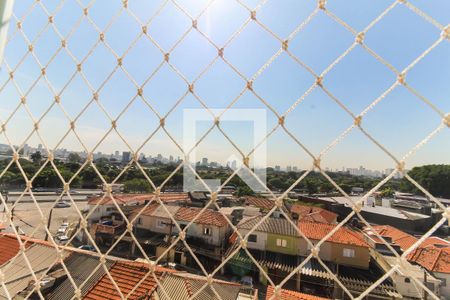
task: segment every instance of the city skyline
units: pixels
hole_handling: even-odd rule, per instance
[[[171,138],[161,128],[139,152],[181,154],[173,140],[182,145],[182,114],[184,109],[203,108],[196,95],[209,107],[222,109],[231,104],[247,84],[220,58],[215,60],[217,50],[194,30],[171,52],[170,63],[186,77],[180,77],[166,62],[142,90],[146,103],[139,96],[122,115],[122,111],[136,94],[136,88],[122,70],[116,71],[98,94],[98,102],[82,108],[93,98],[91,89],[97,89],[117,64],[116,57],[102,44],[88,58],[82,68],[91,88],[78,73],[66,88],[65,84],[76,70],[76,64],[65,51],[60,51],[47,67],[46,75],[56,92],[61,91],[60,106],[54,105],[39,124],[39,132],[49,147],[68,148],[80,151],[85,150],[73,132],[69,132],[70,121],[65,114],[76,121],[75,131],[88,151],[112,152],[116,149],[128,149],[124,141],[136,151],[160,124],[160,119],[179,103],[165,119],[165,127]],[[12,144],[20,146],[33,131],[34,123],[28,112],[37,121],[53,103],[54,95],[43,78],[33,83],[41,71],[31,55],[18,64],[28,50],[26,40],[10,26],[11,40],[5,50],[5,60],[0,71],[1,97],[6,100],[0,102],[0,120],[7,123],[5,133]],[[363,128],[399,160],[443,122],[441,117],[422,101],[400,85],[377,104],[362,120]],[[397,76],[358,45],[324,77],[323,85],[356,116],[396,81]],[[440,37],[439,31],[409,10],[399,5],[366,34],[365,41],[369,47],[399,70],[403,69]],[[353,119],[322,90],[316,88],[287,115],[284,126],[316,157],[353,123]],[[355,37],[322,13],[317,15],[289,44],[289,50],[319,74],[353,43]],[[280,115],[288,110],[316,79],[286,53],[282,53],[255,79],[252,89]],[[450,46],[445,40],[407,73],[407,82],[428,99],[441,111],[448,112],[450,88],[445,79],[450,75],[450,60],[442,60]],[[323,167],[334,169],[346,166],[374,169],[396,168],[396,163],[356,127],[321,159]],[[224,58],[250,79],[279,48],[279,43],[258,26],[251,24],[224,50]],[[198,28],[212,38],[216,44],[222,45],[247,17],[246,11],[238,5],[218,1],[198,21]],[[314,1],[274,5],[270,1],[258,13],[258,20],[283,37],[287,37],[315,8]],[[296,165],[306,168],[312,167],[312,158],[283,130],[278,129],[267,140],[269,165]],[[164,58],[163,53],[145,37],[139,40],[124,58],[123,67],[141,85]],[[166,52],[191,24],[170,2],[149,29],[149,33]],[[327,7],[359,32],[390,4],[386,1],[370,1],[335,4],[332,0]],[[423,164],[449,163],[450,132],[445,128],[405,162],[408,169]],[[126,15],[121,15],[118,22],[109,29],[105,38],[119,56],[126,51],[125,46],[142,30],[133,19]],[[215,130],[199,145],[199,158],[206,154],[214,160],[224,160],[232,155],[241,156],[219,131]],[[98,39],[98,34],[84,18],[66,44],[78,61]],[[246,90],[232,107],[237,109],[258,108],[267,110],[267,132],[278,124],[278,117],[254,94]],[[228,135],[246,153],[251,152],[252,127],[244,122],[238,124],[221,124]],[[35,44],[34,51],[44,65],[61,43],[50,27]],[[67,3],[54,19],[63,35],[68,34],[76,11],[83,13],[75,3]],[[441,20],[446,20],[450,3],[442,1],[435,5],[420,3],[420,8]],[[117,8],[113,6],[97,11],[95,4],[89,13],[103,29]],[[47,21],[38,11],[23,22],[30,39],[39,34],[30,24],[38,28]],[[16,107],[22,100],[20,94],[10,81],[7,69],[16,67],[14,81],[25,90],[33,86],[25,99],[29,112],[22,106]],[[154,11],[158,6],[153,3],[129,3],[132,11]],[[205,73],[194,83],[195,96],[188,92],[188,83],[205,69]],[[204,6],[196,1],[188,6],[192,13],[198,13]],[[26,143],[32,144],[42,143],[35,132]],[[119,135],[114,130],[104,139],[111,126],[111,120],[115,120]],[[198,130],[199,137],[213,124],[212,120]],[[225,12],[231,17],[225,20],[219,17]],[[2,133],[0,143],[9,144]],[[282,13],[285,19],[272,18]],[[16,8],[19,16],[24,5]],[[427,76],[432,69],[434,76]],[[129,34],[124,36],[124,27]]]

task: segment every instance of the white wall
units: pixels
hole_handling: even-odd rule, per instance
[[[267,233],[263,232],[255,231],[251,234],[253,234],[257,236],[257,240],[256,242],[252,242],[248,241],[247,246],[250,249],[254,249],[264,251],[266,250],[267,237]],[[240,232],[242,236],[244,236],[251,230],[243,229],[239,229],[239,233]]]

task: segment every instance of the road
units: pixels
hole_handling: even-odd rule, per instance
[[[43,223],[42,225],[41,217],[34,202],[23,203],[20,201],[15,208],[13,222],[17,226],[28,236],[39,239],[45,239],[45,228]],[[76,226],[79,220],[79,216],[72,204],[71,207],[65,208],[54,208],[52,214],[50,229],[50,231],[54,236],[61,223],[65,222],[69,222],[73,228]],[[39,202],[39,206],[43,214],[48,217],[50,210],[53,206],[52,202],[41,201],[43,202]],[[6,220],[6,214],[5,216],[3,205],[0,205],[0,223],[4,223]],[[84,201],[77,201],[76,206],[81,210],[87,207],[87,201],[83,200]],[[7,207],[11,207],[10,203]]]

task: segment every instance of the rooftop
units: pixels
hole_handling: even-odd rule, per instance
[[[435,246],[429,246],[425,247],[419,247],[408,256],[408,260],[416,263],[422,266],[428,270],[432,272],[445,273],[450,274],[450,247],[443,248],[439,248]]]
[[[323,300],[328,298],[324,298],[294,291],[283,289],[281,291],[280,296],[276,296],[272,298],[271,298],[274,294],[274,288],[270,285],[268,285],[267,290],[266,296],[266,300],[272,299],[275,300]]]
[[[161,285],[166,293],[163,292],[161,288],[158,288],[157,293],[161,300],[169,300],[173,299],[182,300],[188,300],[202,288],[207,282],[205,277],[183,272],[167,274],[161,281]],[[213,299],[234,300],[238,297],[240,289],[240,285],[235,283],[218,280],[214,280],[212,286],[206,286],[202,291],[198,293],[194,299]]]
[[[185,207],[180,207],[175,216],[175,220],[180,221],[190,222],[196,218],[194,223],[200,224],[217,226],[219,227],[226,226],[228,223],[226,218],[219,212],[209,209],[205,209],[198,218],[197,215],[203,210],[199,208]]]
[[[275,205],[275,201],[265,198],[260,197],[248,196],[246,196],[244,201],[245,205],[258,207],[262,209],[268,210],[272,209]]]
[[[126,297],[132,290],[133,292],[127,299],[137,299],[144,296],[149,295],[156,289],[157,283],[152,275],[148,275],[145,280],[141,281],[149,272],[149,265],[144,263],[118,261],[113,265],[109,271],[112,278],[114,280],[123,296]],[[106,273],[89,291],[86,295],[84,299],[90,299],[94,300],[105,299],[122,299],[114,284]],[[155,272],[155,276],[160,279],[169,270],[161,268],[162,269],[157,268]]]
[[[18,240],[14,236],[0,235],[0,266],[7,262],[11,259],[16,256],[16,255],[19,251],[19,245],[20,247]],[[32,244],[26,242],[25,246],[28,247]]]
[[[374,225],[373,228],[377,233],[383,237],[389,237],[392,241],[394,243],[401,247],[401,248],[404,252],[406,250],[410,247],[416,242],[417,242],[417,238],[394,227],[387,225]],[[367,231],[365,232],[370,234],[370,230],[365,230]]]
[[[409,220],[426,219],[431,217],[426,215],[402,210],[389,207],[378,206],[372,207],[374,206],[362,205],[362,212],[372,213],[373,214],[377,214],[399,219]],[[352,207],[353,205],[352,201],[355,203],[362,198],[358,196],[350,196],[349,198],[343,197],[321,197],[320,200],[331,202],[331,203],[342,204],[348,207]]]
[[[329,242],[364,247],[369,247],[364,238],[362,234],[344,226],[342,226],[330,237],[326,240]],[[300,230],[304,233],[307,238],[314,240],[320,240],[324,238],[328,233],[334,229],[338,225],[329,224],[308,222],[304,222],[300,221],[298,224]]]
[[[324,223],[332,224],[335,223],[338,215],[332,212],[322,208],[318,207],[308,206],[304,205],[294,204],[291,208],[291,213],[298,214],[300,220],[311,222]]]
[[[256,231],[265,232],[275,234],[290,236],[300,236],[294,226],[285,219],[279,218],[272,218],[270,217],[265,219],[263,223],[256,227]],[[244,219],[238,224],[237,228],[242,229],[251,230],[260,222],[263,217],[261,215],[256,217],[252,217]]]

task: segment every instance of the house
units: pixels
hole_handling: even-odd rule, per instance
[[[290,255],[296,255],[307,257],[310,253],[310,249],[309,245],[292,225],[289,221],[281,218],[267,218],[263,223],[258,226],[248,238],[248,248],[263,251],[267,251]],[[319,257],[324,260],[338,264],[342,264],[363,269],[367,269],[370,261],[369,246],[365,241],[362,235],[346,227],[341,227],[330,238],[321,245]],[[314,245],[325,237],[337,225],[329,224],[298,221],[298,228]],[[241,234],[245,235],[259,223],[262,217],[255,217],[243,221],[238,225],[238,229]]]
[[[336,224],[338,215],[332,212],[327,210],[320,207],[303,205],[297,204],[293,204],[290,209],[291,217],[295,220],[300,220],[310,222],[323,223],[332,224]]]
[[[437,279],[441,280],[441,284],[440,293],[446,299],[450,299],[450,246],[441,246],[429,245],[424,247],[421,246],[408,255],[408,260],[419,265],[420,265],[433,274]]]
[[[295,291],[284,289],[280,289],[279,295],[275,295],[275,290],[272,285],[268,285],[267,287],[266,296],[266,300],[325,300],[329,298],[324,298],[308,294],[302,293]]]
[[[419,299],[423,297],[424,293],[426,293],[412,278],[422,283],[428,287],[435,295],[439,295],[440,291],[439,290],[441,284],[440,280],[436,278],[432,275],[417,265],[405,264],[402,269],[398,269],[391,275],[392,281],[396,289],[403,297],[408,299],[415,298]],[[392,256],[384,256],[384,261],[388,264],[389,269],[395,267],[397,263],[397,259]],[[387,268],[386,271],[390,271]]]
[[[152,201],[157,201],[155,194],[115,194],[111,196],[102,195],[93,197],[88,200],[89,215],[88,220],[90,224],[104,217],[109,217],[113,212],[117,212],[117,207],[114,203],[114,200],[120,208],[123,210],[137,206],[141,206]],[[189,202],[189,197],[187,193],[161,193],[159,198],[162,202],[166,203],[179,204]]]
[[[368,269],[370,260],[369,246],[362,234],[344,226],[342,226],[321,245],[319,255],[321,259],[341,265],[349,266],[362,269]],[[313,244],[317,244],[321,240],[331,231],[335,229],[336,225],[330,224],[306,222],[299,221],[298,226],[300,230]],[[299,246],[300,254],[304,256],[309,255],[310,251],[308,244],[300,237],[301,242]]]
[[[429,237],[406,257],[410,262],[421,266],[433,274],[433,276],[441,281],[440,294],[446,298],[450,298],[450,242],[437,237]],[[419,240],[411,235],[391,226],[372,226],[375,231],[384,238],[385,238],[400,246],[401,251],[405,251],[415,244]],[[369,228],[365,228],[366,235],[373,236],[374,232]]]

